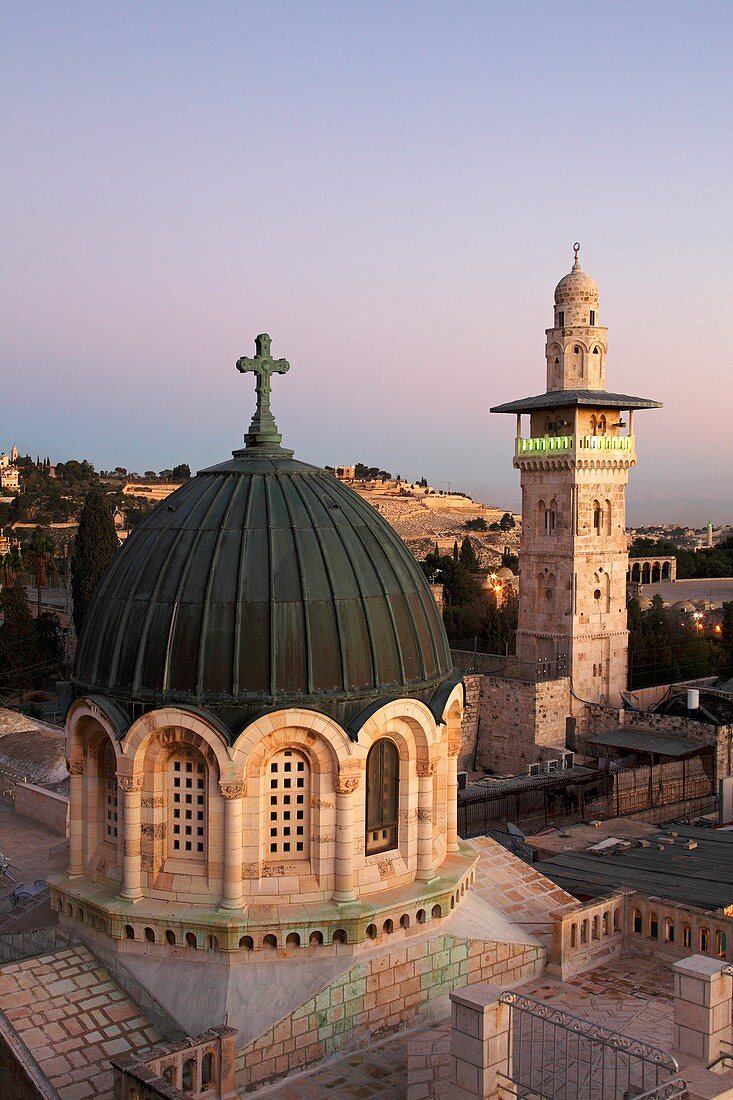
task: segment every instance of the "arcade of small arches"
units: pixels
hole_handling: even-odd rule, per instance
[[[662,581],[675,581],[677,576],[677,564],[676,559],[674,555],[667,557],[650,557],[630,559],[626,577],[627,583],[642,584],[658,583]]]
[[[101,700],[78,699],[67,717],[67,750],[71,776],[68,872],[52,879],[52,898],[62,917],[120,941],[225,950],[303,946],[354,943],[389,933],[389,924],[402,928],[447,915],[465,891],[475,854],[460,846],[457,831],[457,761],[463,705],[462,684],[449,695],[439,722],[425,704],[410,698],[389,702],[368,715],[353,739],[336,721],[317,711],[291,708],[267,714],[246,726],[232,744],[213,717],[173,707],[148,712],[121,733]],[[302,907],[323,914],[316,929],[303,924]],[[389,890],[388,912],[381,914],[379,894]],[[178,916],[183,909],[190,927],[184,928]],[[274,905],[279,925],[271,928]]]

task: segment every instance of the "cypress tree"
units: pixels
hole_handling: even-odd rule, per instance
[[[459,556],[459,560],[464,567],[470,572],[478,572],[480,568],[480,563],[478,557],[469,537],[465,536],[462,541]]]
[[[111,511],[103,494],[94,488],[88,494],[81,512],[71,563],[71,575],[73,602],[73,616],[76,633],[80,634],[94,591],[117,550],[119,545]]]
[[[29,667],[35,663],[36,653],[35,625],[27,600],[24,586],[16,581],[13,585],[5,586],[0,594],[0,607],[4,620],[0,630],[0,692],[4,693],[31,686],[32,676]]]
[[[456,539],[454,542],[452,555],[454,561],[459,561],[459,552],[458,543]]]

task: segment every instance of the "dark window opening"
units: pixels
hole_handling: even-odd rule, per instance
[[[398,840],[399,764],[398,752],[394,743],[386,738],[381,738],[372,746],[367,759],[366,828],[366,850],[368,854],[396,848]]]

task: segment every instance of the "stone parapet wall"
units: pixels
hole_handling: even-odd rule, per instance
[[[66,836],[68,832],[69,806],[69,801],[68,797],[58,794],[47,789],[30,783],[22,782],[16,785],[14,805],[15,811],[43,824],[60,836]]]
[[[8,962],[12,962],[51,952],[57,947],[57,929],[55,925],[16,933],[0,934],[0,965]]]
[[[506,988],[538,976],[545,966],[545,948],[528,944],[475,941],[444,935],[414,943],[406,942],[401,946],[355,965],[237,1054],[237,1088],[248,1091],[275,1078],[319,1062],[340,1051],[359,1048],[386,1035],[412,1026],[435,998],[477,981],[492,981]]]
[[[476,755],[477,769],[504,774],[518,774],[526,771],[527,765],[539,759],[538,746],[553,747],[564,747],[566,740],[566,719],[571,713],[570,681],[566,678],[531,683],[482,675],[478,708],[478,747]]]
[[[553,913],[553,938],[547,970],[565,980],[607,960],[620,952],[625,942],[627,922],[626,892],[620,892],[614,895],[582,904],[576,908],[566,909]]]

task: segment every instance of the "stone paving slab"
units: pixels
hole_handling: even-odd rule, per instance
[[[77,945],[58,951],[0,967],[0,1005],[4,1015],[24,1045],[63,1100],[83,1100],[112,1096],[113,1078],[108,1059],[116,1055],[141,1050],[161,1041],[162,1037],[86,947]]]

